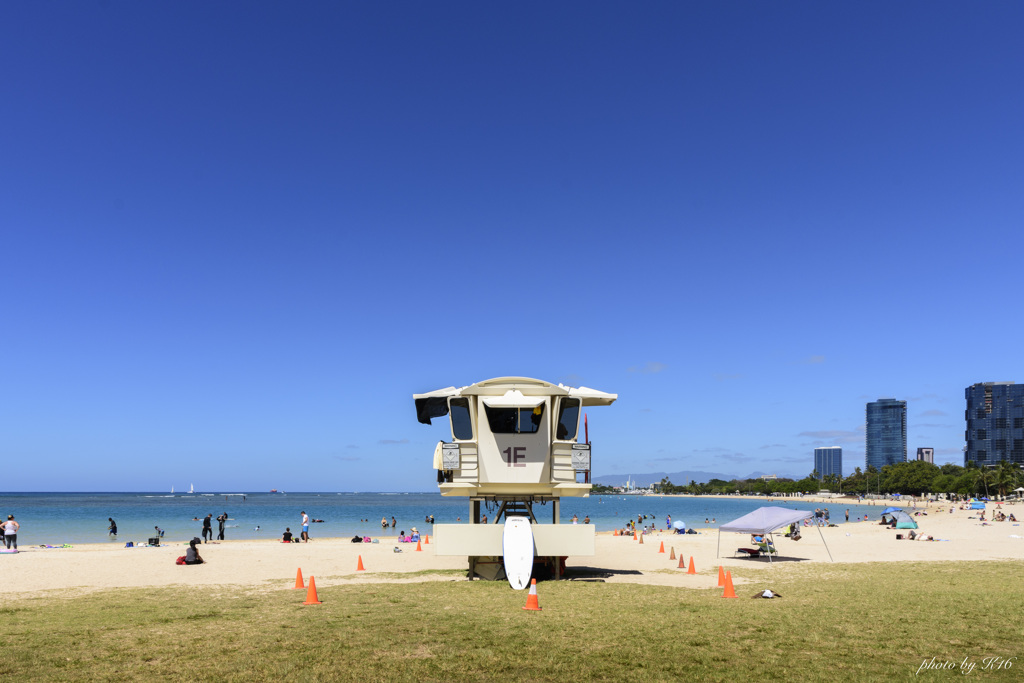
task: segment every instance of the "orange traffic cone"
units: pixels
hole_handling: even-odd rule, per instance
[[[635,541],[638,540],[637,534],[634,530],[633,536],[633,540]]]
[[[424,544],[428,544],[430,543],[429,539],[429,535],[425,535],[425,537]]]
[[[614,536],[616,537],[619,536],[619,532],[616,528],[616,530],[614,530],[613,535]]]
[[[737,598],[732,581],[731,575],[731,571],[727,571],[725,577],[725,584],[724,591],[722,597],[725,598]]]
[[[419,541],[417,541],[417,545],[416,550],[417,552],[421,552],[422,550],[421,542]]]
[[[536,586],[536,579],[531,579],[531,585],[526,605],[521,609],[525,610],[536,611],[541,611],[541,607],[539,605]]]
[[[676,558],[674,547],[671,548],[670,560],[675,560]]]
[[[718,587],[725,587],[725,574],[722,566],[720,564],[718,575]]]
[[[658,553],[662,554],[665,553],[664,549],[664,545],[663,540],[660,545],[660,547]]]
[[[306,600],[303,605],[322,604],[318,597],[315,585],[315,577],[311,575],[307,592]]]
[[[365,571],[361,555],[359,555],[358,560],[357,571]]]
[[[296,580],[293,589],[300,589],[305,588],[302,575],[301,568],[299,568],[297,572]]]
[[[679,563],[677,568],[679,569],[683,569],[687,566],[685,564],[685,559],[683,555],[681,553],[679,556]]]
[[[692,555],[690,558],[689,565],[687,570],[687,574],[695,575],[696,573],[694,563]]]
[[[639,537],[639,544],[643,544],[644,542],[643,538],[643,534],[642,533]]]

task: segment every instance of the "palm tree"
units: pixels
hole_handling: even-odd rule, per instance
[[[985,497],[989,498],[989,491],[988,487],[989,481],[993,479],[994,470],[986,467],[982,467],[977,470],[975,477],[975,484],[976,488],[979,483],[984,485]]]
[[[1015,464],[1006,460],[1002,460],[997,465],[993,473],[993,477],[994,483],[998,490],[1000,496],[1005,496],[1008,489],[1012,489],[1016,483],[1019,473],[1019,467]]]

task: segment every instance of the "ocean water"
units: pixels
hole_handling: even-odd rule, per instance
[[[382,534],[381,517],[396,517],[398,530],[408,531],[415,525],[423,533],[431,533],[431,525],[423,523],[426,515],[434,515],[436,523],[455,523],[468,520],[469,504],[466,498],[443,497],[436,493],[283,493],[214,494],[112,493],[0,493],[0,515],[13,514],[21,526],[18,537],[19,547],[84,543],[143,543],[154,534],[154,525],[165,529],[164,542],[184,541],[201,534],[201,519],[211,512],[214,518],[213,529],[217,533],[216,516],[228,512],[225,539],[277,539],[288,526],[296,536],[301,529],[301,511],[325,522],[310,524],[310,537],[395,536],[396,530],[390,528]],[[642,522],[664,528],[667,515],[699,529],[705,527],[704,518],[716,521],[708,527],[716,527],[766,504],[812,511],[821,504],[805,503],[795,499],[635,496],[591,496],[587,498],[562,498],[561,503],[561,523],[569,523],[575,513],[581,522],[587,515],[600,532],[623,527],[627,520],[646,515]],[[883,507],[835,503],[830,506],[832,523],[843,524],[845,510],[850,509],[851,521],[866,514],[876,522]],[[534,505],[534,513],[540,523],[552,523],[552,505]],[[107,537],[108,517],[114,518],[118,526],[117,540]],[[496,510],[492,507],[485,512],[492,521]]]

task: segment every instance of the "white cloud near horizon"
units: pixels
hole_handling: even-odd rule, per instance
[[[714,456],[715,459],[724,460],[731,463],[744,463],[755,459],[742,453],[725,453]]]
[[[814,445],[863,443],[865,436],[865,428],[863,425],[854,430],[815,430],[802,432],[797,435],[800,437],[807,437],[814,440],[800,445],[804,446]]]

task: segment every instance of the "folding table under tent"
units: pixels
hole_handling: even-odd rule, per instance
[[[774,540],[771,536],[775,530],[813,517],[814,512],[796,510],[774,506],[768,506],[759,508],[733,521],[719,527],[718,546],[716,557],[720,557],[721,531],[728,531],[740,533],[758,534],[769,538],[767,547],[774,546]],[[834,561],[819,527],[816,526],[828,553],[831,561]],[[769,562],[773,561],[769,551]]]

